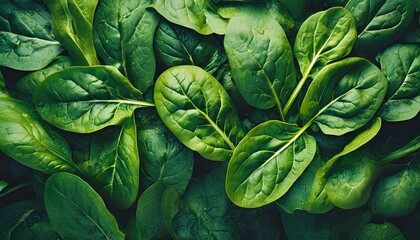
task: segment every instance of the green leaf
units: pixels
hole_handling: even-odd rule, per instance
[[[354,18],[352,16],[347,10],[341,7],[334,7],[327,10],[312,15],[304,21],[297,34],[294,46],[294,53],[300,67],[303,77],[316,73],[317,69],[322,67],[349,54],[357,38]]]
[[[24,100],[32,104],[33,94],[38,84],[46,79],[50,75],[54,73],[62,70],[68,67],[72,66],[72,62],[70,58],[66,56],[62,56],[56,58],[50,65],[38,71],[27,74],[16,83],[17,93],[20,99]]]
[[[114,127],[98,133],[94,136],[91,145],[91,151],[88,169],[91,168],[94,175],[90,182],[100,195],[113,206],[118,209],[128,209],[136,200],[139,187],[139,166],[140,162],[137,144],[137,134],[134,116],[126,119],[121,127]]]
[[[355,151],[367,143],[375,137],[378,133],[381,127],[381,119],[377,117],[373,119],[361,129],[356,134],[344,147],[342,150],[327,161],[320,167],[318,169],[313,180],[311,188],[311,192],[304,208],[311,212],[320,213],[324,213],[332,209],[333,206],[327,194],[325,187],[327,183],[327,179],[330,174],[331,169],[340,158]]]
[[[95,65],[99,64],[94,46],[92,28],[94,15],[98,0],[89,1],[75,0],[44,0],[44,2],[47,6],[52,18],[52,29],[55,37],[66,49],[72,58],[75,64],[80,65]]]
[[[57,173],[48,178],[45,188],[44,199],[46,209],[51,223],[54,228],[60,235],[64,239],[119,239],[124,239],[124,235],[118,228],[118,224],[115,218],[107,209],[103,201],[97,193],[85,182],[77,176],[67,173]]]
[[[388,121],[404,121],[414,118],[419,113],[420,109],[420,46],[415,44],[396,44],[386,49],[379,57],[382,71],[387,78],[389,87],[386,96],[386,100],[381,107],[378,114],[384,119]]]
[[[199,0],[174,0],[170,1],[164,0],[153,0],[152,7],[156,9],[156,11],[169,21],[175,24],[190,28],[205,36],[213,33],[220,34],[224,34],[227,24],[227,19],[222,18],[217,12],[217,8],[213,1]]]
[[[4,189],[9,185],[9,183],[3,180],[0,180],[0,194],[3,190]]]
[[[420,162],[416,159],[409,163],[407,167],[396,173],[381,178],[374,188],[371,199],[369,201],[369,206],[373,214],[381,216],[392,217],[398,217],[406,215],[412,211],[418,204],[420,200]]]
[[[156,182],[144,191],[140,197],[137,205],[136,216],[136,223],[140,231],[141,235],[141,239],[145,240],[156,239],[161,239],[170,235],[166,227],[166,223],[162,211],[162,202],[163,196],[167,186],[161,182]]]
[[[49,64],[56,56],[60,54],[63,50],[59,42],[55,41],[51,32],[51,21],[49,13],[39,4],[32,2],[23,4],[8,0],[4,0],[1,5],[0,12],[0,65],[19,70],[29,71],[43,68]]]
[[[356,49],[364,51],[370,51],[380,49],[387,46],[401,36],[408,27],[413,19],[416,1],[412,0],[351,0],[346,4],[346,9],[349,10],[356,20],[356,24],[358,32],[358,39],[355,48]]]
[[[147,129],[138,131],[138,140],[139,152],[142,162],[142,170],[146,178],[142,180],[147,186],[157,182],[161,182],[166,186],[175,189],[180,195],[184,192],[192,175],[194,159],[193,152],[180,143],[163,125],[159,128]]]
[[[141,93],[131,85],[127,79],[113,67],[109,66],[94,66],[92,67],[71,67],[51,75],[39,84],[34,94],[34,102],[39,112],[43,119],[59,128],[69,131],[81,133],[90,133],[111,125],[121,125],[125,119],[131,117],[135,109],[145,107],[153,106],[153,104],[142,101]]]
[[[316,144],[315,139],[304,132],[306,128],[300,128],[293,124],[272,120],[261,124],[251,130],[237,146],[230,161],[226,177],[226,190],[229,197],[235,204],[242,207],[253,208],[265,205],[278,199],[286,193],[307,167],[315,156],[316,148]]]
[[[222,63],[226,61],[226,56],[221,47],[218,39],[214,36],[203,36],[192,30],[168,23],[167,21],[160,21],[154,39],[155,52],[159,61],[163,67],[168,68],[181,65],[194,65],[202,68],[212,74],[219,68]]]
[[[320,128],[324,134],[339,136],[352,131],[356,130],[366,124],[374,115],[379,108],[384,98],[387,88],[387,80],[377,67],[366,60],[362,58],[349,58],[336,63],[331,64],[324,68],[315,76],[313,81],[309,87],[300,109],[300,115],[304,122],[309,122],[314,121]]]
[[[154,91],[154,97],[157,111],[165,124],[182,143],[191,149],[198,152],[202,156],[211,160],[224,161],[229,159],[238,141],[242,138],[243,134],[237,113],[231,101],[229,96],[217,80],[212,76],[200,68],[195,66],[178,66],[169,69],[160,75],[156,83]]]
[[[95,16],[93,30],[95,44],[99,56],[104,60],[106,64],[115,66],[131,81],[134,86],[144,93],[148,87],[152,85],[155,72],[156,64],[153,51],[153,37],[159,19],[157,14],[153,11],[146,9],[150,4],[151,0],[104,0],[99,2]]]
[[[166,188],[163,195],[162,200],[161,210],[165,220],[166,226],[171,235],[174,240],[178,240],[177,234],[175,232],[173,225],[173,221],[176,215],[179,211],[179,206],[180,196],[177,191],[172,188]]]
[[[36,210],[36,203],[32,200],[25,201],[20,201],[0,208],[0,238],[6,240],[11,240],[11,236],[14,231],[18,226],[22,224],[29,215]]]
[[[264,11],[260,9],[245,11],[235,15],[230,21],[226,33],[224,44],[232,71],[232,77],[238,89],[247,103],[254,107],[261,109],[267,109],[276,107],[282,120],[284,120],[284,114],[283,107],[297,84],[292,51],[286,35],[283,29],[271,16],[268,11]]]
[[[324,11],[316,13],[307,18],[302,24],[297,34],[294,46],[294,54],[299,65],[302,77],[297,86],[294,90],[291,96],[285,105],[284,110],[287,113],[300,93],[308,78],[314,75],[325,66],[334,61],[342,58],[349,54],[357,38],[357,34],[353,17],[348,11],[341,7],[334,7]]]
[[[45,173],[52,173],[64,171],[74,171],[76,167],[72,161],[70,149],[65,139],[41,122],[40,118],[30,105],[22,101],[9,98],[0,98],[0,109],[2,109],[2,114],[0,114],[0,150],[20,163],[29,167]]]
[[[370,223],[365,225],[361,230],[353,239],[358,240],[380,240],[387,239],[400,240],[404,240],[406,239],[399,229],[394,224],[387,222],[383,222],[385,223]]]

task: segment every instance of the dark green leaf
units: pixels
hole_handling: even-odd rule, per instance
[[[121,127],[114,127],[98,133],[94,136],[92,141],[90,159],[88,163],[88,168],[93,177],[90,181],[93,187],[114,207],[120,209],[128,209],[136,200],[139,187],[139,166],[140,162],[137,144],[137,133],[134,119],[134,115],[124,121]]]
[[[118,228],[118,224],[114,217],[107,209],[103,201],[97,193],[85,182],[77,176],[67,173],[58,173],[48,178],[45,188],[45,192],[44,197],[45,205],[51,224],[63,239],[124,239],[124,235]]]
[[[71,67],[51,75],[39,84],[34,94],[34,102],[40,115],[48,122],[62,129],[82,133],[87,133],[96,131],[111,125],[120,125],[127,118],[131,117],[135,109],[145,107],[153,106],[153,104],[142,101],[141,93],[131,85],[127,79],[119,73],[116,68],[109,66],[95,66],[93,67]]]
[[[158,26],[154,40],[154,44],[158,60],[161,62],[163,67],[168,68],[180,65],[194,65],[202,68],[211,74],[217,70],[222,63],[226,61],[226,55],[222,50],[218,39],[214,36],[203,36],[192,30],[168,23],[167,21],[161,21]]]
[[[365,225],[361,230],[353,239],[356,240],[382,240],[386,239],[399,240],[403,240],[407,239],[404,236],[397,227],[393,224],[388,222],[385,222],[380,224],[374,223],[370,223]]]
[[[137,88],[142,92],[146,92],[147,88],[152,85],[156,66],[153,50],[153,37],[159,18],[155,12],[146,9],[150,4],[151,0],[104,0],[99,2],[95,16],[94,23],[94,37],[95,43],[99,56],[108,64],[117,67],[132,83]]]

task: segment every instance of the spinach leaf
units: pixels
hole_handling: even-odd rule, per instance
[[[99,2],[95,16],[93,30],[95,45],[99,56],[104,60],[106,64],[115,66],[131,81],[134,86],[144,93],[148,87],[152,85],[156,66],[153,50],[153,36],[159,19],[156,13],[147,9],[150,4],[151,0],[104,0]]]
[[[190,28],[205,36],[213,33],[220,34],[224,34],[227,24],[227,19],[222,18],[217,12],[217,7],[213,1],[199,0],[153,0],[152,7],[156,9],[156,11],[169,21],[175,24]]]
[[[382,71],[387,78],[389,87],[386,96],[386,100],[381,107],[378,114],[384,119],[388,121],[402,121],[412,119],[419,113],[420,109],[420,46],[415,44],[397,44],[390,47],[380,54],[379,58]]]
[[[45,186],[45,190],[44,197],[45,205],[51,224],[63,239],[80,239],[84,238],[89,239],[124,239],[124,234],[118,228],[117,222],[113,215],[108,211],[103,201],[97,193],[85,182],[77,176],[67,173],[58,173],[49,177]]]
[[[300,109],[300,116],[304,122],[309,122],[313,121],[319,126],[323,133],[331,135],[341,135],[357,129],[366,124],[374,115],[379,108],[385,96],[387,88],[387,82],[385,77],[376,66],[364,59],[360,58],[349,58],[329,65],[321,70],[315,77],[308,89]]]
[[[374,188],[371,198],[369,202],[369,206],[373,214],[382,216],[393,217],[397,217],[406,215],[412,211],[418,204],[420,200],[420,162],[416,159],[411,162],[405,168],[398,172],[381,178]]]
[[[294,46],[294,54],[299,64],[302,77],[298,85],[285,105],[284,112],[287,113],[309,77],[314,75],[317,71],[331,62],[344,57],[349,54],[356,40],[357,36],[354,19],[350,13],[343,8],[339,7],[334,7],[327,10],[312,15],[304,21],[297,34]]]
[[[242,137],[243,134],[237,113],[231,101],[229,96],[217,80],[212,76],[200,68],[195,66],[178,66],[169,69],[160,75],[156,83],[154,91],[154,97],[157,111],[165,124],[184,145],[197,152],[204,157],[211,160],[224,161],[229,159],[236,145]]]
[[[415,4],[414,0],[351,0],[346,4],[346,9],[349,10],[356,20],[356,25],[358,32],[358,37],[355,49],[366,51],[370,51],[380,49],[387,46],[401,36],[404,31],[408,28],[414,15]]]
[[[193,152],[180,143],[168,130],[162,126],[158,128],[141,130],[138,131],[138,138],[139,152],[142,162],[142,171],[146,177],[142,180],[146,186],[151,185],[156,182],[161,182],[166,186],[175,189],[180,194],[182,194],[187,186],[192,174],[194,158]]]
[[[50,65],[38,71],[27,74],[16,83],[17,94],[19,98],[28,102],[32,104],[33,94],[36,88],[39,83],[45,80],[45,78],[54,73],[62,70],[68,67],[72,66],[72,62],[70,58],[66,56],[62,56],[56,58]]]
[[[41,121],[39,116],[30,105],[22,101],[10,98],[0,98],[0,109],[2,109],[2,114],[0,114],[0,150],[20,163],[42,172],[49,173],[53,173],[63,171],[74,171],[78,168],[72,161],[70,149],[65,139],[51,129]]]
[[[166,185],[161,182],[157,182],[152,185],[143,192],[139,199],[136,212],[136,222],[141,234],[141,239],[147,240],[148,239],[161,239],[170,235],[166,227],[165,219],[163,215],[162,208],[161,204],[163,200],[163,196],[166,189]]]
[[[14,1],[6,0],[2,2],[0,10],[0,65],[15,69],[28,71],[41,69],[48,65],[56,56],[60,54],[63,50],[59,42],[55,41],[51,32],[51,23],[50,14],[39,4],[32,2],[24,4],[18,3]]]
[[[0,208],[0,239],[10,240],[12,234],[17,227],[24,222],[29,215],[36,210],[36,203],[32,200],[25,201],[20,201]]]
[[[324,163],[316,171],[312,184],[309,197],[306,202],[305,207],[308,211],[316,213],[324,213],[330,210],[334,207],[328,196],[325,186],[327,184],[327,180],[331,173],[331,169],[340,158],[355,151],[367,143],[375,137],[378,133],[381,127],[381,119],[378,117],[376,117],[363,127],[354,137],[354,138],[347,143],[342,150]]]
[[[383,222],[385,223],[370,223],[366,224],[354,238],[356,240],[380,240],[385,239],[404,240],[406,239],[399,229],[398,228],[398,227],[393,224],[388,222]]]
[[[284,120],[284,105],[287,101],[296,85],[296,72],[294,67],[292,50],[283,29],[271,16],[268,12],[260,9],[245,11],[235,15],[230,21],[226,33],[224,43],[232,73],[232,77],[239,91],[247,103],[254,107],[261,109],[268,109],[275,106],[279,113],[280,119]]]
[[[8,90],[6,86],[6,83],[4,78],[0,70],[0,98],[8,98],[12,97]]]
[[[94,46],[92,28],[94,15],[98,0],[89,1],[71,0],[44,0],[44,2],[47,6],[51,14],[52,22],[52,29],[55,37],[66,49],[72,58],[75,64],[80,65],[94,65],[99,64]]]
[[[160,21],[154,37],[154,46],[157,57],[162,67],[167,68],[180,65],[194,65],[202,68],[211,74],[215,72],[226,59],[226,54],[223,52],[218,39],[214,36],[203,36],[192,30],[168,23],[167,21]]]
[[[90,159],[88,163],[90,171],[93,175],[90,182],[100,195],[113,206],[118,209],[128,209],[136,200],[139,187],[139,157],[137,145],[137,134],[134,117],[134,115],[124,121],[121,127],[114,127],[98,133],[92,138]]]
[[[111,125],[120,125],[127,118],[131,117],[135,109],[145,107],[153,106],[154,104],[142,101],[142,97],[140,91],[134,88],[129,82],[116,68],[109,66],[95,66],[91,67],[71,67],[51,75],[39,84],[34,94],[34,102],[39,112],[43,119],[59,128],[69,131],[81,133],[87,133],[96,131]]]
[[[300,128],[293,124],[272,120],[261,124],[251,130],[237,146],[230,161],[226,177],[226,190],[229,197],[234,203],[242,207],[258,207],[267,204],[276,200],[286,193],[292,185],[303,172],[312,160],[316,151],[316,143],[314,138],[304,133],[305,129]]]

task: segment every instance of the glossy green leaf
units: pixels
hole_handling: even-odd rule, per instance
[[[116,68],[109,66],[95,66],[93,67],[72,67],[51,75],[39,84],[34,94],[34,102],[39,112],[43,119],[59,128],[69,131],[84,133],[94,132],[110,125],[120,125],[127,118],[131,117],[135,109],[145,107],[153,106],[153,104],[142,101],[141,92],[134,88],[125,77],[121,75]]]
[[[375,187],[369,202],[369,207],[375,215],[390,217],[396,217],[403,216],[411,212],[418,204],[420,200],[420,161],[416,160],[410,162],[407,167],[396,173],[381,178]]]
[[[214,73],[220,66],[220,65],[226,61],[226,56],[221,47],[218,39],[214,36],[203,36],[192,30],[168,23],[167,21],[160,21],[155,35],[154,42],[155,50],[157,58],[163,67],[168,68],[180,65],[193,65],[198,66],[210,73]]]
[[[300,109],[300,115],[304,122],[309,122],[313,120],[319,126],[323,133],[331,135],[341,135],[356,130],[366,124],[374,115],[379,108],[385,96],[387,88],[387,82],[385,77],[376,66],[364,59],[360,58],[349,58],[329,65],[321,70],[314,78],[313,82],[309,87]]]
[[[59,42],[55,41],[51,32],[51,18],[49,13],[40,5],[34,2],[30,2],[24,4],[8,0],[4,0],[0,9],[0,65],[19,70],[23,70],[27,71],[40,69],[48,65],[56,56],[60,54],[63,50]]]
[[[75,165],[72,161],[71,152],[66,140],[40,121],[40,117],[33,109],[30,105],[24,102],[10,98],[0,98],[0,107],[2,114],[0,114],[0,150],[20,163],[36,170],[47,173],[52,173],[64,171],[75,171]]]
[[[420,46],[415,44],[396,44],[385,50],[379,57],[382,71],[387,78],[389,87],[386,96],[386,100],[379,110],[379,115],[384,119],[388,121],[404,121],[414,118],[419,113],[420,109]]]
[[[92,28],[94,15],[98,0],[87,1],[77,0],[44,0],[44,2],[47,6],[52,18],[52,29],[55,37],[66,49],[72,58],[75,64],[80,65],[94,65],[99,64],[94,46]]]
[[[156,182],[144,191],[140,197],[137,205],[136,216],[136,223],[140,231],[141,239],[146,240],[157,239],[161,239],[169,236],[169,233],[166,227],[165,219],[162,212],[162,202],[163,196],[167,186],[161,182]]]
[[[401,36],[404,31],[408,28],[414,15],[415,5],[416,0],[351,0],[346,4],[346,9],[349,10],[356,20],[356,24],[358,32],[358,39],[355,48],[359,50],[370,51],[387,46]]]
[[[70,58],[66,56],[62,56],[57,58],[48,66],[38,71],[27,74],[16,83],[17,93],[20,99],[24,100],[30,103],[32,103],[33,94],[36,88],[39,83],[45,80],[45,78],[54,73],[62,70],[68,67],[72,66],[72,62]]]
[[[383,222],[385,223],[370,223],[365,225],[358,234],[355,235],[353,239],[358,240],[381,240],[385,239],[400,240],[404,240],[406,239],[399,229],[398,228],[398,227],[393,224],[388,222]]]
[[[235,204],[242,207],[253,208],[265,205],[278,199],[286,193],[307,167],[315,156],[316,148],[316,143],[314,138],[306,134],[304,128],[300,128],[293,124],[272,120],[259,125],[250,131],[238,145],[234,152],[230,161],[226,177],[226,190],[229,197]]]
[[[141,181],[147,186],[157,182],[162,182],[165,186],[173,188],[180,194],[184,192],[192,175],[194,158],[193,152],[180,143],[168,130],[162,126],[157,128],[141,130],[138,131],[138,138],[139,152],[142,162],[142,171],[146,177]]]
[[[190,28],[205,36],[213,33],[220,34],[224,34],[227,24],[227,19],[222,18],[217,12],[215,3],[213,1],[199,0],[153,0],[152,7],[156,9],[156,11],[169,21],[175,24]]]
[[[327,183],[327,177],[331,174],[330,170],[340,158],[355,151],[367,143],[375,137],[378,133],[381,127],[381,119],[378,117],[376,117],[367,124],[346,144],[342,150],[327,161],[319,167],[315,175],[311,188],[311,192],[304,208],[311,212],[318,213],[324,213],[332,209],[334,205],[333,205],[328,196],[325,187]]]
[[[117,67],[132,83],[137,88],[142,92],[146,92],[147,88],[152,85],[156,66],[153,50],[153,37],[159,19],[156,13],[146,9],[150,4],[151,0],[105,0],[99,2],[95,16],[94,23],[94,39],[98,54],[107,64]]]
[[[244,11],[232,18],[229,23],[226,33],[224,44],[231,68],[232,72],[232,77],[239,91],[249,105],[261,109],[277,108],[281,119],[284,120],[284,116],[283,107],[297,84],[292,51],[286,35],[283,29],[271,16],[268,11],[263,11],[259,8],[251,11]]]
[[[345,9],[341,7],[334,7],[325,11],[319,12],[312,15],[304,21],[297,34],[294,46],[294,53],[300,67],[300,70],[304,78],[309,75],[315,73],[317,69],[326,65],[331,62],[344,57],[349,54],[357,38],[357,34],[355,26],[355,22],[353,16]]]
[[[169,69],[160,75],[156,83],[154,93],[154,97],[157,111],[165,124],[182,143],[191,149],[198,152],[202,156],[211,160],[225,161],[229,159],[236,145],[242,137],[243,133],[236,110],[231,101],[229,96],[217,80],[212,76],[200,68],[195,66],[178,66]]]
[[[137,134],[134,117],[130,117],[125,120],[121,127],[116,127],[108,129],[102,132],[98,132],[92,139],[89,165],[88,169],[95,173],[90,182],[97,192],[103,196],[105,200],[109,201],[111,205],[118,209],[128,209],[136,200],[139,187],[139,166],[140,162],[137,144]]]
[[[336,206],[343,209],[351,209],[360,207],[367,202],[371,194],[374,185],[382,169],[380,165],[372,159],[370,157],[367,153],[361,150],[359,150],[351,153],[340,158],[340,161],[336,162],[331,169],[325,186],[325,190],[329,200]]]
[[[45,186],[44,200],[49,219],[52,225],[62,238],[69,239],[124,239],[124,234],[118,228],[117,222],[113,215],[108,211],[103,201],[97,193],[85,182],[77,176],[67,173],[58,173],[49,177]]]
[[[357,34],[353,17],[348,11],[341,7],[334,7],[325,11],[317,12],[306,19],[302,24],[296,36],[294,47],[294,54],[299,65],[302,76],[297,86],[294,90],[291,96],[285,105],[284,110],[286,114],[292,106],[306,82],[308,78],[313,76],[321,69],[328,64],[334,61],[342,58],[349,54],[357,38]]]

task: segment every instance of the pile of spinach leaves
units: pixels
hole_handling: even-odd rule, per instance
[[[416,239],[420,224],[420,26],[419,7],[415,0],[206,0],[2,0],[0,12],[0,239],[374,239]]]

